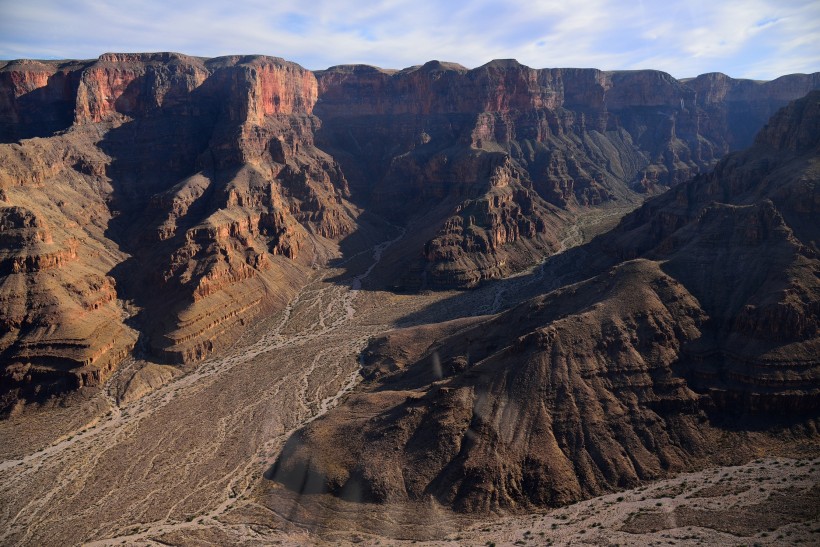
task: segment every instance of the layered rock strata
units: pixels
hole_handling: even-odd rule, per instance
[[[579,281],[528,301],[498,315],[449,328],[415,327],[374,342],[364,356],[367,384],[342,405],[293,435],[269,474],[276,483],[304,494],[327,494],[370,503],[400,503],[432,499],[460,511],[483,512],[560,505],[707,463],[749,458],[757,448],[751,431],[758,435],[803,435],[813,438],[820,413],[820,257],[818,253],[820,153],[820,90],[776,113],[749,150],[728,156],[713,170],[648,201],[613,230],[578,251]]]
[[[439,231],[427,244],[418,264],[411,267],[431,286],[472,286],[483,280],[505,276],[538,256],[556,251],[564,229],[577,214],[602,205],[638,203],[640,193],[657,193],[713,166],[728,150],[743,147],[776,109],[820,86],[820,74],[787,76],[771,82],[738,81],[716,73],[681,82],[660,71],[609,72],[590,69],[531,69],[512,60],[497,60],[472,70],[453,63],[432,62],[400,71],[388,71],[366,66],[340,66],[317,72],[320,99],[315,110],[324,123],[317,137],[319,144],[339,160],[349,180],[353,195],[372,209],[397,220],[406,219],[409,211],[427,208],[449,198],[453,204],[438,222]]]
[[[21,120],[7,127],[14,138],[31,133],[27,114],[44,123],[64,124],[64,97],[48,88],[60,73],[74,99],[70,124],[60,135],[0,145],[0,219],[3,336],[0,344],[5,402],[74,387],[99,384],[139,341],[138,350],[166,362],[190,363],[230,344],[247,320],[285,305],[306,278],[306,266],[323,263],[333,252],[330,243],[350,233],[355,223],[353,209],[345,204],[346,180],[334,160],[313,146],[313,135],[319,122],[312,114],[318,87],[312,73],[280,59],[264,57],[230,57],[206,60],[174,54],[104,54],[96,62],[36,64],[37,72],[21,78],[28,63],[11,63],[2,74],[15,83],[11,96],[32,89],[0,105],[3,118]],[[44,89],[39,113],[24,108],[37,89]]]
[[[563,234],[577,214],[612,203],[638,203],[637,190],[663,189],[708,166],[732,147],[741,145],[772,108],[817,86],[818,75],[793,75],[766,83],[736,80],[714,73],[683,82],[656,71],[619,72],[573,69],[531,69],[512,61],[494,61],[474,70],[435,61],[398,72],[350,65],[313,73],[281,59],[254,55],[206,59],[171,53],[109,54],[87,61],[0,61],[0,142],[0,204],[2,208],[2,294],[0,360],[8,369],[2,390],[38,392],[53,370],[55,387],[98,383],[132,349],[166,362],[191,363],[225,346],[250,318],[283,306],[305,278],[305,266],[322,264],[357,224],[348,197],[395,223],[403,223],[423,210],[429,223],[417,246],[408,250],[398,287],[467,287],[520,270],[563,246]]]

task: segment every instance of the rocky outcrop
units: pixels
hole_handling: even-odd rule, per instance
[[[815,216],[820,210],[813,166],[820,152],[820,92],[816,91],[777,113],[758,135],[752,149],[726,157],[714,170],[648,203],[624,219],[617,229],[596,243],[598,257],[648,256],[665,263],[663,268],[685,284],[710,316],[713,335],[688,348],[691,356],[689,376],[697,387],[718,391],[730,407],[740,400],[764,410],[788,413],[816,412],[814,387],[819,373],[816,357],[820,351],[820,288],[816,274],[820,258],[817,242],[820,236]]]
[[[573,215],[590,207],[638,201],[638,193],[656,193],[713,166],[728,150],[749,144],[751,137],[777,108],[819,86],[820,75],[792,75],[767,84],[712,75],[681,82],[659,71],[606,72],[592,69],[531,69],[512,60],[497,60],[470,71],[457,64],[434,61],[397,72],[362,66],[341,66],[318,72],[319,98],[315,112],[324,121],[316,142],[340,161],[351,185],[353,197],[386,216],[402,221],[407,213],[449,199],[452,207],[439,219],[439,233],[425,245],[423,263],[411,267],[431,286],[473,286],[481,280],[506,276],[539,255],[551,253]],[[458,235],[466,219],[459,220],[459,212],[481,203],[496,203],[496,169],[501,162],[510,176],[516,211],[511,218],[527,218],[522,230],[505,223],[502,237],[497,218],[510,215],[500,210],[468,225],[481,234]],[[743,114],[742,107],[756,112],[754,116]],[[552,214],[563,210],[562,223]],[[506,244],[487,245],[501,237]],[[550,223],[538,211],[549,211]]]
[[[283,307],[305,280],[305,266],[323,263],[332,253],[332,241],[351,233],[355,220],[344,200],[348,192],[344,176],[334,160],[314,146],[313,135],[320,122],[310,114],[317,99],[317,82],[312,73],[281,59],[257,56],[204,59],[165,53],[161,54],[105,54],[95,62],[46,64],[24,78],[11,69],[27,63],[12,63],[4,68],[19,98],[2,104],[1,115],[13,117],[26,96],[48,84],[62,70],[74,79],[72,119],[61,135],[0,145],[2,205],[0,273],[5,294],[1,316],[5,327],[0,356],[6,371],[2,384],[6,403],[16,397],[37,398],[67,389],[100,384],[140,339],[139,350],[163,362],[192,363],[228,345],[250,319]],[[26,135],[24,126],[15,126],[9,140]],[[45,107],[31,116],[48,116],[52,111]],[[43,101],[55,99],[50,91]]]
[[[820,413],[820,295],[817,210],[817,160],[820,155],[820,90],[779,111],[759,134],[752,149],[724,158],[713,170],[648,201],[614,229],[576,252],[576,282],[488,318],[475,318],[454,328],[414,327],[375,341],[363,355],[367,384],[340,406],[293,435],[269,475],[274,480],[302,494],[325,494],[374,503],[401,503],[432,498],[459,511],[481,512],[560,505],[706,463],[749,457],[756,448],[747,431],[776,436],[782,427],[797,425],[791,432],[816,435],[816,420]]]
[[[305,278],[305,266],[322,264],[357,224],[348,198],[399,224],[424,211],[429,222],[416,248],[407,250],[397,287],[468,287],[518,271],[560,248],[565,231],[576,215],[592,207],[638,202],[637,189],[664,188],[708,166],[746,135],[737,120],[750,120],[817,85],[817,75],[793,75],[768,83],[745,82],[712,74],[682,82],[656,71],[615,72],[575,69],[531,69],[511,60],[494,61],[474,70],[437,61],[395,72],[360,66],[335,67],[315,74],[283,59],[261,56],[234,56],[206,59],[172,53],[110,54],[88,61],[16,61],[0,63],[0,169],[2,216],[0,270],[5,293],[0,321],[8,328],[0,348],[2,364],[82,371],[79,384],[98,383],[139,338],[138,350],[164,361],[190,363],[224,347],[249,319],[282,307]],[[780,198],[806,209],[809,187],[796,187]],[[806,215],[800,229],[783,213],[792,230],[812,230]],[[653,222],[677,223],[671,212]],[[746,322],[754,325],[758,314],[749,310]],[[756,116],[741,116],[745,104]]]
[[[472,287],[489,278],[500,278],[512,271],[519,270],[534,262],[542,250],[556,251],[560,244],[558,238],[569,215],[541,199],[527,179],[521,179],[521,172],[514,167],[508,155],[486,154],[483,158],[496,164],[489,169],[488,191],[482,196],[460,202],[433,239],[426,243],[423,258],[429,265],[425,273],[429,275],[428,285],[436,287]],[[478,172],[485,171],[482,165]],[[470,162],[471,167],[478,162]]]
[[[304,276],[299,267],[323,259],[314,238],[340,239],[352,230],[353,220],[342,202],[347,192],[345,179],[333,160],[314,147],[312,135],[318,122],[309,115],[315,100],[316,82],[311,73],[282,60],[258,57],[232,58],[209,60],[205,65],[213,74],[191,93],[189,104],[169,105],[161,117],[145,119],[146,126],[125,126],[110,133],[103,147],[119,160],[109,170],[114,179],[123,182],[113,197],[117,207],[143,226],[137,239],[127,232],[120,236],[137,260],[122,266],[125,293],[144,303],[152,351],[166,360],[185,362],[196,360],[224,346],[234,332],[250,318],[285,305]],[[136,172],[149,179],[165,165],[177,167],[149,193],[133,179]],[[146,163],[157,143],[146,138],[166,137],[168,156]],[[164,319],[169,306],[175,310],[172,323]],[[158,289],[147,294],[143,287],[145,280]],[[153,264],[147,271],[136,271],[141,263]],[[139,209],[125,204],[134,200],[142,203]],[[189,148],[174,151],[181,143]],[[141,149],[132,149],[135,139]],[[187,138],[175,138],[181,131]],[[175,122],[169,134],[169,122]]]
[[[712,446],[719,435],[706,425],[701,400],[673,370],[683,346],[699,337],[706,316],[686,289],[647,260],[625,264],[598,278],[551,293],[440,341],[420,359],[377,380],[371,390],[355,395],[341,408],[316,421],[289,440],[270,476],[302,493],[330,493],[349,499],[381,504],[433,498],[460,511],[481,512],[560,505],[677,471],[714,456]]]
[[[2,363],[0,404],[5,409],[19,399],[39,399],[57,393],[99,383],[126,357],[136,342],[137,334],[123,322],[125,314],[118,299],[117,284],[109,271],[125,256],[103,236],[104,225],[110,220],[110,213],[99,199],[99,178],[74,170],[74,160],[81,152],[64,136],[27,142],[33,146],[6,145],[0,149],[2,200],[0,204],[0,359]],[[29,176],[17,178],[13,175],[24,171]]]
[[[8,62],[0,62],[0,142],[13,142],[20,139],[49,136],[57,131],[64,130],[71,126],[73,120],[77,94],[83,69],[89,62],[69,61],[62,62],[52,61],[19,60]]]
[[[74,122],[79,125],[100,122],[115,114],[130,116],[144,116],[152,111],[176,102],[185,102],[189,93],[201,85],[209,74],[202,60],[173,53],[151,54],[104,54],[94,63],[82,71],[76,98]]]

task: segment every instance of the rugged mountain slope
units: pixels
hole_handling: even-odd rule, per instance
[[[730,150],[745,146],[776,109],[820,86],[820,74],[790,76],[766,83],[732,79],[720,74],[709,74],[684,82],[658,71],[606,72],[590,69],[531,69],[512,60],[497,60],[472,70],[450,63],[431,62],[397,72],[362,66],[339,66],[317,73],[320,99],[315,112],[324,121],[316,142],[339,160],[349,180],[354,197],[380,213],[401,221],[410,212],[448,202],[410,273],[419,275],[431,286],[472,286],[485,279],[503,277],[536,257],[556,250],[563,231],[576,214],[601,205],[637,202],[636,192],[655,192],[674,185],[711,166]]]
[[[814,92],[777,113],[747,151],[730,155],[713,170],[652,199],[583,251],[594,258],[584,266],[592,277],[523,303],[503,313],[448,329],[415,328],[374,343],[366,356],[373,379],[343,405],[293,435],[270,474],[274,480],[303,493],[327,492],[344,498],[374,502],[401,502],[433,498],[460,511],[482,511],[562,504],[712,461],[746,458],[756,450],[745,432],[801,424],[795,431],[815,436],[820,397],[820,255],[818,249],[820,194],[820,92]]]
[[[107,273],[126,256],[105,238],[104,232],[111,215],[100,198],[101,182],[70,167],[81,156],[90,161],[104,161],[101,153],[85,155],[77,149],[76,143],[56,136],[51,142],[35,140],[22,147],[12,145],[2,151],[0,218],[0,347],[4,368],[3,387],[8,388],[8,382],[47,392],[56,383],[65,388],[97,383],[103,375],[125,357],[136,341],[138,335],[124,324],[125,312],[118,301],[115,280]],[[12,181],[3,175],[17,167],[21,173]],[[71,370],[70,376],[55,376],[54,369]]]
[[[667,186],[709,165],[773,107],[818,85],[817,75],[794,75],[763,84],[707,75],[685,83],[658,72],[610,73],[591,70],[532,70],[513,61],[496,61],[474,70],[436,61],[395,73],[367,67],[338,67],[314,74],[282,59],[254,56],[205,59],[170,53],[107,54],[90,61],[16,61],[0,63],[0,142],[0,307],[0,361],[7,400],[100,382],[132,350],[162,362],[192,362],[230,343],[249,319],[283,306],[306,277],[306,267],[322,264],[357,226],[357,211],[347,201],[349,179],[357,202],[397,223],[427,211],[430,221],[408,250],[401,286],[469,286],[519,270],[560,247],[563,232],[579,212],[612,202],[635,203],[638,181]]]
[[[51,383],[54,390],[99,383],[141,337],[143,349],[164,361],[189,362],[229,343],[245,321],[285,304],[305,278],[304,266],[322,263],[330,253],[327,242],[351,233],[355,214],[345,204],[346,182],[334,160],[313,146],[312,136],[318,121],[311,114],[318,86],[312,73],[278,58],[235,57],[206,60],[173,54],[105,55],[92,63],[36,64],[38,73],[27,74],[28,62],[4,67],[6,77],[35,89],[3,104],[3,117],[22,120],[7,127],[18,135],[64,121],[65,97],[50,89],[53,81],[63,82],[75,96],[71,126],[60,135],[0,145],[0,187],[2,200],[1,340],[0,359],[4,365],[3,389],[9,402],[19,395],[32,396]],[[40,92],[40,111],[27,109],[27,97]]]

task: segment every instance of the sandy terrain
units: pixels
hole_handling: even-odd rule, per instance
[[[147,530],[143,537],[194,526],[194,519],[212,521],[235,504],[251,503],[244,494],[260,479],[292,431],[336,404],[359,380],[358,355],[371,336],[389,329],[400,317],[454,295],[444,292],[423,296],[403,296],[360,290],[379,258],[388,241],[345,265],[349,276],[344,282],[325,281],[346,272],[340,269],[323,270],[280,315],[249,326],[246,334],[228,354],[208,360],[188,374],[180,375],[139,400],[118,405],[116,376],[104,392],[77,394],[73,405],[23,413],[0,423],[4,459],[0,465],[0,544],[65,545]],[[491,292],[470,295],[470,299],[490,298]]]
[[[384,251],[401,240],[382,243],[338,268],[320,271],[282,313],[253,324],[231,350],[184,374],[167,375],[164,385],[131,402],[121,402],[123,379],[115,376],[104,390],[79,393],[70,406],[28,411],[0,423],[0,545],[177,545],[354,543],[398,544],[414,527],[385,529],[386,538],[349,533],[316,535],[300,525],[298,515],[273,511],[262,500],[264,476],[292,431],[336,405],[360,382],[358,356],[370,338],[399,324],[430,322],[462,316],[465,310],[491,314],[533,292],[541,292],[560,281],[560,256],[520,276],[473,291],[406,295],[366,290]],[[480,524],[434,507],[435,515],[419,512],[416,530],[433,521],[429,535],[439,538],[426,544],[510,545],[515,544],[771,544],[820,542],[819,459],[809,450],[801,460],[771,457],[739,467],[702,471],[538,515],[517,516]],[[379,519],[382,508],[353,506],[346,510]],[[570,248],[588,234],[574,232],[566,235],[565,245]],[[121,369],[124,376],[141,364],[134,363]]]
[[[471,545],[576,545],[770,545],[796,544],[818,545],[820,536],[820,459],[765,458],[742,466],[726,467],[685,474],[639,488],[597,498],[542,514],[506,518],[487,524],[477,525],[446,538],[458,544]],[[422,542],[431,546],[440,542]]]

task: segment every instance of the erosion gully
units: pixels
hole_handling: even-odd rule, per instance
[[[292,432],[336,406],[360,381],[358,357],[370,338],[393,328],[401,317],[433,307],[444,317],[452,317],[471,309],[473,314],[498,312],[532,288],[547,286],[544,262],[519,276],[472,291],[404,295],[362,289],[387,250],[404,238],[404,231],[397,238],[380,243],[354,261],[360,265],[343,282],[337,281],[342,269],[321,269],[280,314],[257,322],[228,352],[205,361],[192,372],[180,376],[132,403],[119,405],[111,384],[99,394],[107,408],[76,430],[34,453],[0,462],[0,544],[61,545],[87,542],[91,545],[156,544],[153,539],[175,531],[192,531],[231,527],[230,537],[260,538],[259,527],[223,522],[225,513],[256,504],[252,492]],[[578,244],[585,238],[580,224],[569,230],[562,241],[564,249]],[[608,215],[600,215],[596,221],[603,222]],[[586,219],[587,228],[596,223]]]

